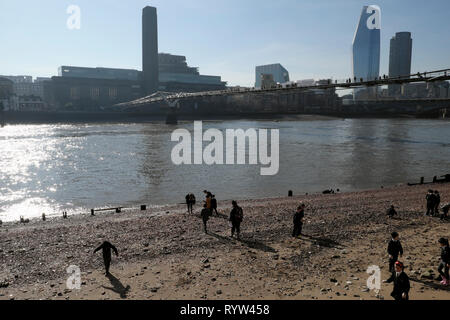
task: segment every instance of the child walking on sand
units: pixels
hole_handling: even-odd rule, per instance
[[[448,239],[444,238],[442,238],[438,241],[441,247],[441,262],[438,268],[438,271],[442,279],[441,284],[447,287],[450,283],[449,271],[450,263],[450,250],[449,243]]]
[[[403,249],[401,243],[399,239],[399,235],[396,231],[391,234],[392,238],[388,245],[388,249],[387,249],[389,256],[389,271],[390,273],[394,272],[394,266],[395,264],[398,260],[399,256],[402,257],[403,253]]]

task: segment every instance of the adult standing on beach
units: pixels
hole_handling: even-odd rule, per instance
[[[207,223],[209,219],[211,211],[207,208],[207,204],[205,202],[203,210],[201,212],[201,217],[203,222],[204,230],[205,233],[209,233],[207,231]]]
[[[211,201],[211,209],[213,212],[214,210],[217,216],[219,215],[219,214],[217,210],[217,201],[214,194],[213,196],[212,194]]]
[[[392,238],[388,245],[388,249],[387,249],[389,256],[389,271],[390,273],[394,272],[394,266],[395,264],[398,260],[399,256],[402,257],[403,253],[403,249],[401,243],[399,239],[399,235],[396,231],[391,234]]]
[[[231,233],[231,237],[233,237],[236,230],[238,241],[240,238],[240,226],[243,220],[243,210],[242,208],[238,206],[237,202],[233,200],[232,203],[232,207],[233,207],[230,213],[230,216],[229,221],[231,222],[232,226]]]
[[[303,222],[304,216],[304,210],[305,206],[306,205],[302,204],[297,208],[297,210],[294,215],[293,220],[294,227],[292,236],[295,237],[297,237],[301,235],[302,233]]]
[[[449,269],[450,265],[450,253],[449,240],[445,238],[442,238],[438,240],[441,247],[441,260],[440,264],[438,268],[438,271],[442,279],[441,284],[445,286],[446,286],[450,285]]]
[[[185,199],[187,207],[188,213],[192,212],[190,210],[190,194],[187,194],[185,197]]]
[[[436,216],[440,215],[439,214],[439,206],[441,201],[439,191],[436,190],[434,193],[435,195],[434,212],[432,213]]]
[[[117,257],[118,255],[118,251],[114,245],[107,241],[105,241],[105,242],[96,249],[95,249],[94,253],[95,253],[101,249],[102,249],[104,263],[106,271],[105,275],[107,276],[110,275],[109,271],[111,260],[111,250],[113,250]]]
[[[188,213],[193,213],[193,205],[195,205],[196,200],[194,194],[190,193],[188,194],[187,194],[185,198],[186,198],[186,202],[188,211]]]
[[[442,207],[442,211],[441,218],[442,221],[446,219],[447,219],[449,210],[450,210],[450,203],[448,203]]]
[[[212,210],[212,193],[206,190],[204,190],[205,196],[206,207],[208,210]]]
[[[428,190],[428,192],[426,196],[426,204],[427,210],[426,215],[433,215],[434,208],[435,196],[433,190]]]
[[[394,287],[391,295],[396,301],[400,301],[409,300],[410,283],[409,278],[404,271],[404,266],[402,262],[397,261],[395,264],[395,272],[392,273],[392,276],[385,282],[389,283],[394,282]]]

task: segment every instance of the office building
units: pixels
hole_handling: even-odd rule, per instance
[[[289,78],[289,73],[281,64],[277,63],[278,64],[274,64],[258,66],[255,69],[255,88],[261,88],[261,75],[266,74],[270,74],[273,76],[273,80],[277,83],[281,84],[290,81]]]
[[[379,77],[380,63],[380,42],[381,20],[381,11],[379,7],[375,5],[368,6],[364,6],[360,18],[353,40],[352,51],[352,61],[353,75],[357,82],[361,80],[365,81],[377,79]]]
[[[411,73],[412,51],[412,40],[410,32],[399,32],[391,39],[390,44],[389,69],[389,77],[392,78],[408,76],[408,78]],[[395,96],[401,94],[401,85],[389,85],[389,96]]]

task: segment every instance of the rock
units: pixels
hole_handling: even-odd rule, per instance
[[[218,290],[215,292],[219,295],[223,294],[222,293],[222,290]]]
[[[432,281],[433,277],[433,273],[432,273],[428,271],[425,272],[421,274],[421,278],[427,279],[431,279]]]
[[[154,287],[149,290],[154,293],[159,292],[157,291],[161,288],[157,287]]]
[[[331,278],[330,281],[330,282],[337,283],[338,282],[335,278]]]
[[[210,262],[208,258],[204,260],[201,262],[204,264],[206,264]]]
[[[363,291],[361,292],[367,292],[371,291],[367,288],[365,288],[361,290]]]

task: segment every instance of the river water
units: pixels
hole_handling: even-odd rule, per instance
[[[32,125],[8,125],[0,128],[0,220],[7,221],[18,220],[20,216],[32,218],[45,213],[49,216],[60,215],[63,210],[72,213],[89,212],[91,208],[118,206],[158,205],[183,202],[185,194],[192,192],[200,199],[204,189],[211,190],[219,200],[285,196],[291,189],[296,194],[319,192],[331,188],[347,191],[374,188],[408,182],[418,182],[422,175],[429,181],[433,176],[450,173],[450,122],[438,120],[396,119],[308,119],[292,121],[247,121],[203,122],[203,129],[279,129],[280,141],[279,148],[280,152],[279,171],[276,176],[260,176],[260,165],[174,165],[171,159],[171,152],[176,143],[171,141],[171,133],[178,128],[185,128],[193,132],[193,122],[184,122],[176,126],[168,126],[162,123],[133,123]]]

